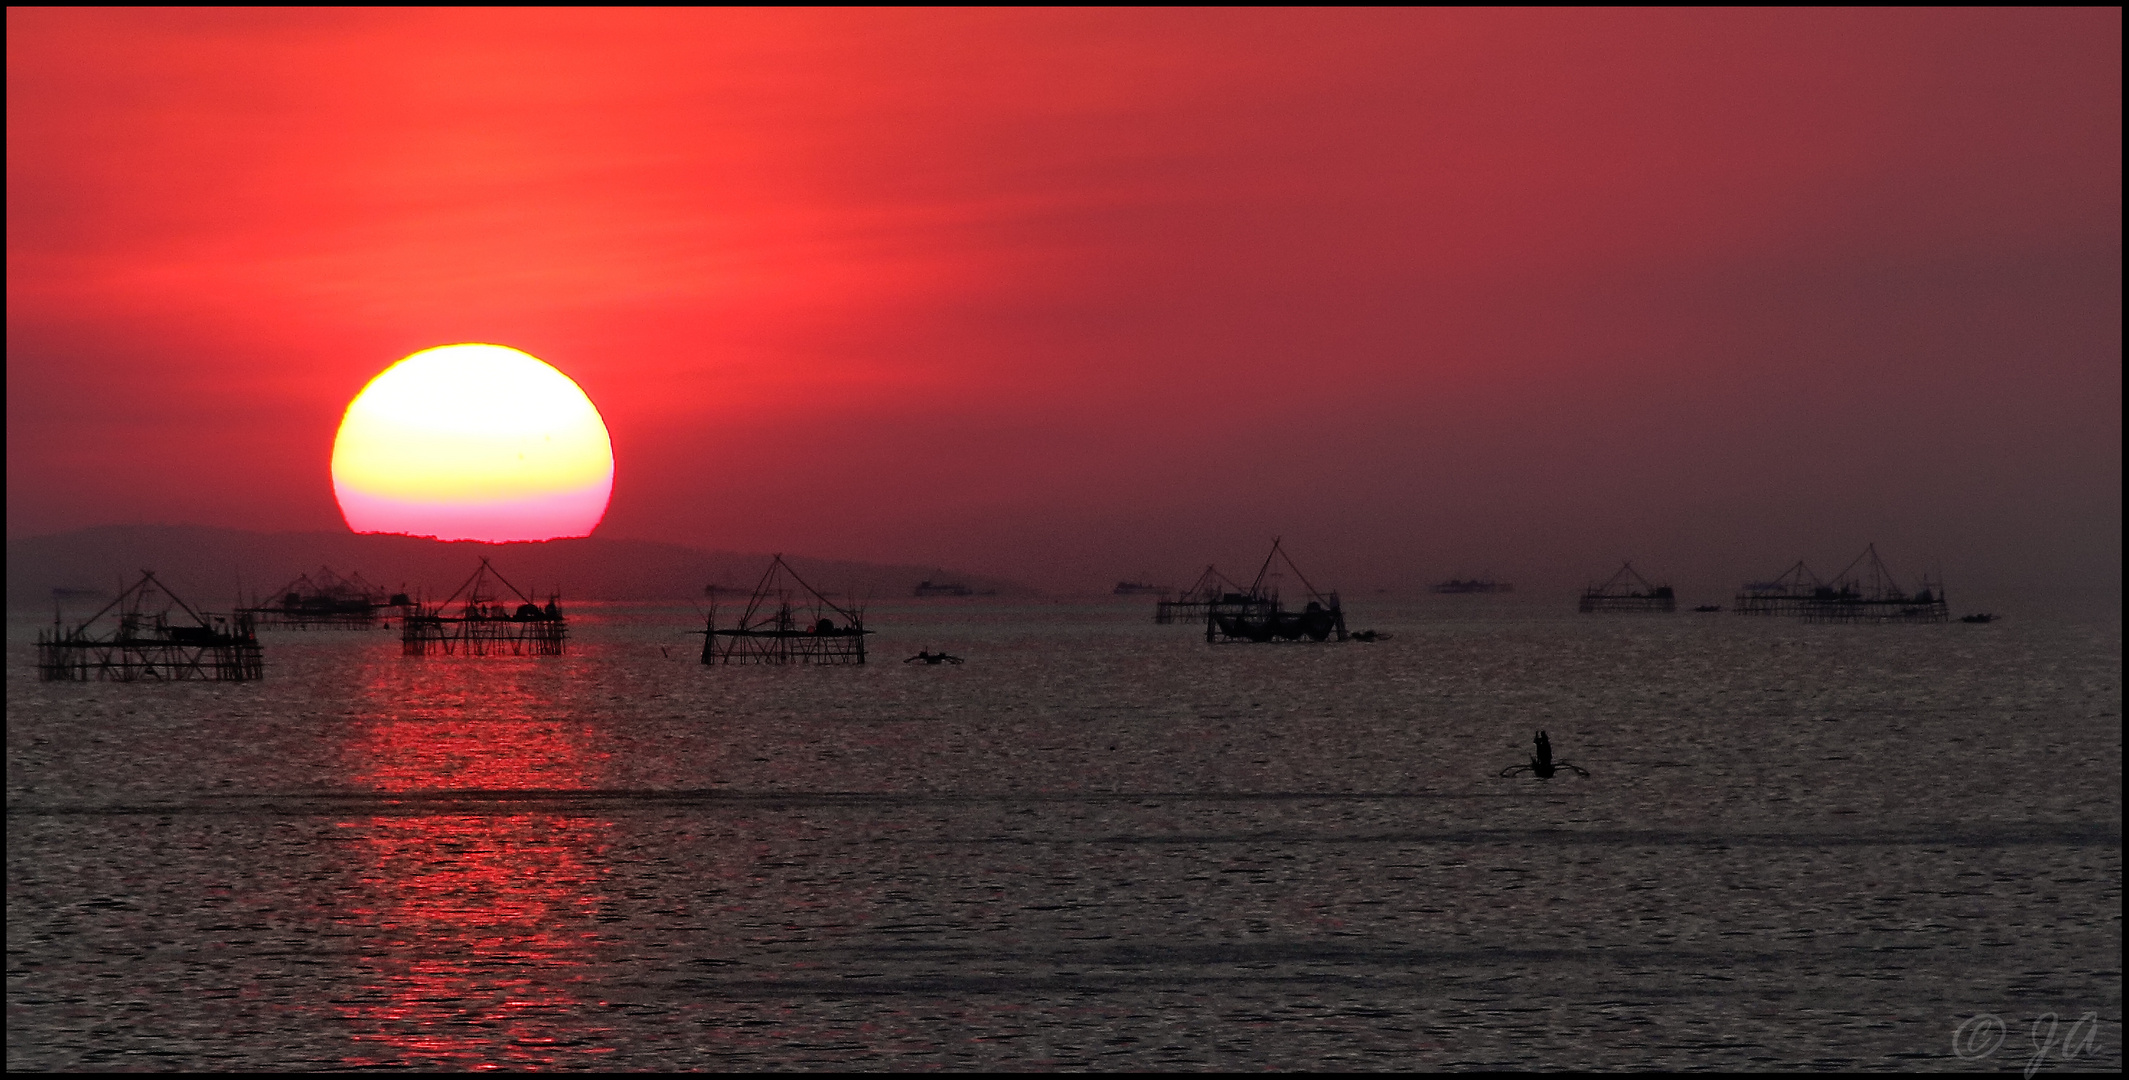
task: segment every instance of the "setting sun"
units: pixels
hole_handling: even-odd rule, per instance
[[[455,344],[416,352],[377,375],[349,404],[334,445],[331,469],[336,497],[350,528],[359,533],[396,533],[450,540],[525,541],[588,536],[603,517],[611,492],[615,466],[608,431],[596,407],[574,381],[550,365],[519,350],[491,344]]]

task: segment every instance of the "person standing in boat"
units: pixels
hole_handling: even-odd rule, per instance
[[[1533,759],[1533,769],[1542,775],[1549,774],[1552,770],[1552,754],[1548,734],[1540,729],[1536,734],[1534,740],[1536,753]]]

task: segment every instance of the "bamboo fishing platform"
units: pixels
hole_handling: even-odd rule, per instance
[[[51,631],[41,631],[37,643],[38,676],[41,681],[251,681],[263,678],[263,654],[251,617],[241,611],[227,617],[197,611],[165,587],[151,571],[143,571],[140,579],[85,622],[63,628],[56,615]],[[183,618],[172,619],[175,611],[183,611]]]
[[[543,607],[502,577],[484,557],[472,576],[445,600],[433,606],[417,601],[406,606],[401,617],[402,653],[406,656],[455,655],[471,656],[506,655],[556,656],[565,653],[568,621],[558,605],[558,595],[552,593]],[[491,591],[491,581],[504,587],[518,602],[514,605],[499,593]]]
[[[1283,550],[1280,538],[1274,539],[1272,547],[1251,586],[1244,592],[1224,593],[1206,605],[1205,635],[1207,643],[1298,641],[1349,640],[1338,593],[1317,591]],[[1306,598],[1304,609],[1297,612],[1284,610],[1276,581],[1279,574],[1274,567],[1282,563],[1303,586]]]
[[[1603,583],[1586,588],[1580,599],[1578,610],[1582,613],[1675,613],[1675,593],[1670,585],[1654,585],[1633,569],[1630,561],[1623,564],[1621,569]]]
[[[838,605],[803,580],[777,553],[732,626],[720,628],[714,598],[707,616],[701,662],[706,665],[765,664],[861,665],[866,662],[866,636],[874,632],[864,627],[862,608]]]
[[[1833,591],[1800,560],[1772,579],[1745,583],[1733,599],[1732,612],[1741,615],[1776,617],[1803,617],[1808,607],[1816,601],[1831,598]]]
[[[1229,593],[1239,599],[1244,593],[1243,587],[1229,580],[1212,565],[1208,565],[1205,570],[1190,588],[1172,598],[1164,598],[1156,602],[1155,623],[1165,625],[1187,621],[1195,622],[1206,617],[1212,604]]]
[[[370,630],[382,625],[382,614],[392,603],[408,604],[405,593],[390,595],[363,579],[359,571],[347,577],[338,576],[328,567],[321,567],[315,575],[305,573],[275,592],[275,600],[239,609],[252,617],[260,628],[281,628],[297,630]]]
[[[1925,575],[1917,591],[1910,593],[1898,584],[1897,578],[1871,545],[1829,582],[1821,580],[1800,560],[1771,581],[1747,583],[1734,599],[1733,610],[1739,614],[1799,618],[1808,622],[1837,623],[1948,623],[1949,609],[1942,582]]]

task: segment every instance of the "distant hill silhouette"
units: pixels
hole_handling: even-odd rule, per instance
[[[405,588],[439,598],[465,581],[483,555],[516,587],[543,595],[557,589],[565,600],[701,601],[708,583],[750,590],[768,564],[770,555],[701,550],[659,542],[590,538],[528,543],[490,544],[336,532],[256,532],[202,526],[114,525],[7,541],[7,599],[10,607],[49,605],[55,588],[111,595],[145,568],[189,600],[218,610],[230,607],[240,585],[246,597],[263,597],[300,575],[327,565],[342,575],[358,571],[371,583],[389,590]],[[878,601],[909,599],[920,580],[951,578],[1008,598],[1033,596],[1035,591],[1018,583],[925,566],[898,566],[818,559],[787,552],[786,561],[822,591]]]

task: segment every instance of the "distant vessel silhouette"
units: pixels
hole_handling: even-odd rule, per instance
[[[1113,590],[1113,594],[1121,596],[1142,595],[1164,595],[1172,591],[1167,587],[1140,582],[1128,581],[1118,581]]]
[[[1471,594],[1508,593],[1514,591],[1511,583],[1497,581],[1489,577],[1468,580],[1453,578],[1431,586],[1431,591],[1440,594]]]
[[[964,659],[942,652],[934,654],[923,649],[916,655],[905,659],[903,663],[921,663],[929,665],[949,664],[958,665],[965,663]]]
[[[928,579],[921,582],[915,587],[913,595],[917,597],[937,597],[942,596],[963,597],[973,595],[973,590],[963,583],[934,582]]]

